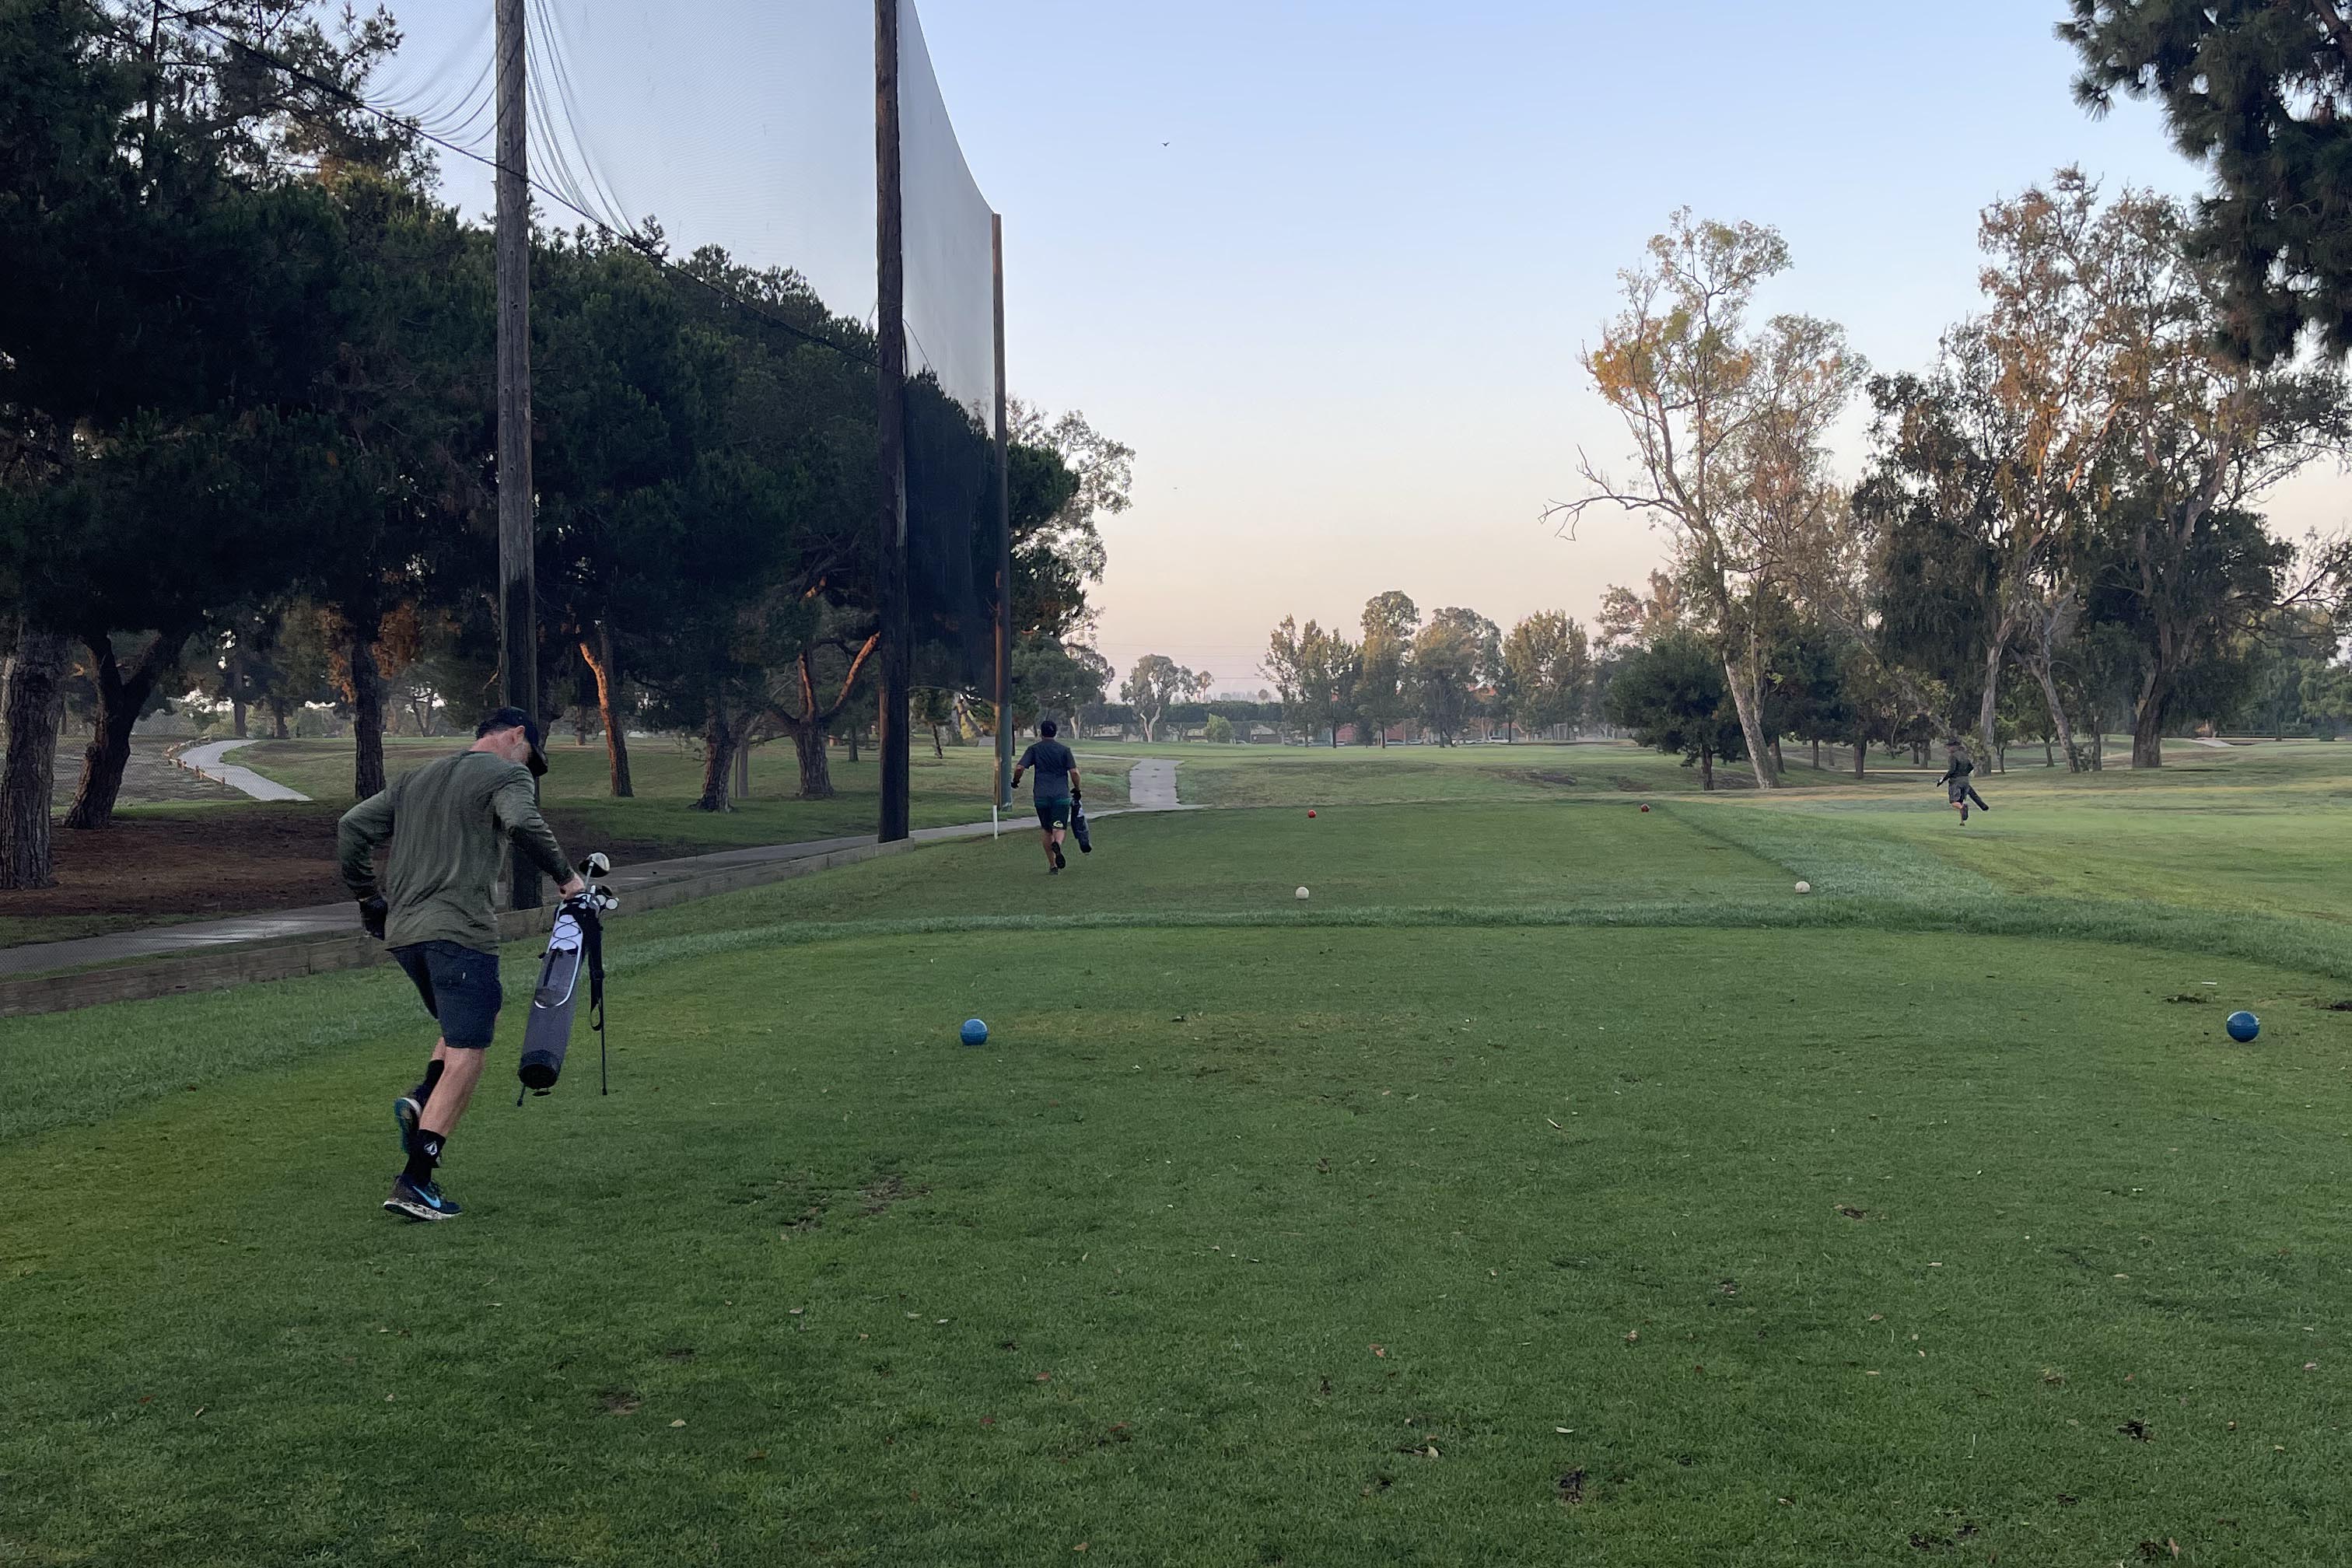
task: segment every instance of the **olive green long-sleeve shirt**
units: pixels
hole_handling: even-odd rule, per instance
[[[344,815],[339,823],[339,870],[356,898],[367,899],[380,890],[373,862],[375,848],[398,837],[380,886],[389,906],[386,942],[394,946],[440,940],[488,953],[498,947],[495,894],[504,842],[509,841],[560,884],[574,875],[558,842],[538,811],[532,777],[526,768],[486,752],[469,751],[415,769]]]

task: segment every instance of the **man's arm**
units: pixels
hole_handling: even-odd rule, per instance
[[[364,901],[378,895],[373,852],[393,837],[394,816],[391,791],[387,788],[356,805],[342,816],[338,824],[338,871],[355,899]]]
[[[1080,798],[1082,795],[1080,772],[1074,761],[1068,773],[1073,799]]]
[[[499,788],[493,799],[494,815],[499,829],[567,895],[577,888],[581,880],[538,809],[533,785],[528,775],[518,769],[518,776]]]

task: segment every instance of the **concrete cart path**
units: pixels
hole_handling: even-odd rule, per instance
[[[258,800],[271,802],[308,802],[311,797],[270,780],[247,768],[224,762],[226,753],[253,742],[247,741],[231,740],[206,743],[182,750],[175,759],[182,767]]]
[[[1129,796],[1131,808],[1145,811],[1179,809],[1176,785],[1177,762],[1161,759],[1146,759],[1136,763],[1129,775]]]

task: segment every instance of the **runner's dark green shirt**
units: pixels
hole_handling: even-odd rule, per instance
[[[490,953],[498,948],[495,893],[507,841],[561,884],[574,874],[538,808],[529,769],[486,752],[468,751],[415,769],[343,816],[339,826],[339,871],[355,897],[364,900],[379,891],[372,852],[388,841],[394,843],[380,888],[390,907],[385,939],[394,948],[436,940]]]

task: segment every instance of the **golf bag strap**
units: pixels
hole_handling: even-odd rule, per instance
[[[584,908],[576,912],[583,931],[583,952],[589,975],[592,1023],[601,1031],[604,997],[604,980],[601,921],[593,910]]]

